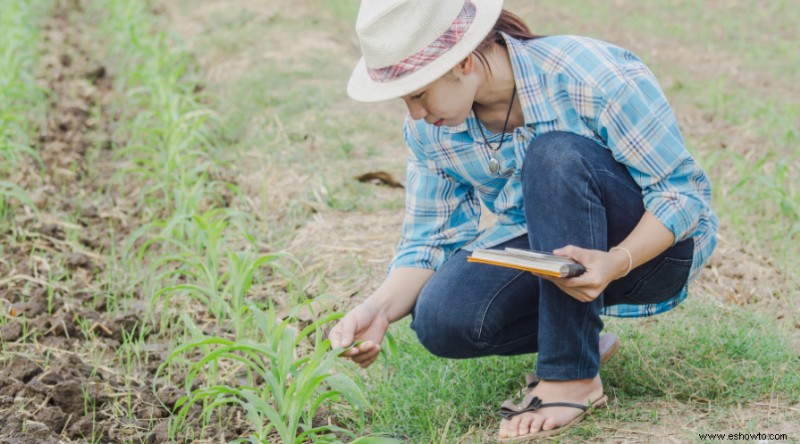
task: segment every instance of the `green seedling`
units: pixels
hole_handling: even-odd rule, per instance
[[[329,315],[300,330],[292,327],[293,317],[278,321],[273,309],[262,310],[249,302],[247,306],[260,333],[258,338],[232,341],[217,337],[206,337],[177,348],[159,369],[159,373],[172,361],[196,349],[206,349],[204,356],[190,365],[186,380],[187,395],[179,401],[176,430],[182,425],[192,405],[202,403],[206,417],[215,409],[225,406],[237,406],[245,410],[248,420],[255,431],[251,437],[239,441],[263,442],[271,432],[276,432],[284,443],[303,443],[310,439],[315,442],[323,437],[331,438],[334,431],[355,437],[352,432],[330,425],[314,427],[312,423],[315,412],[324,404],[343,397],[363,416],[364,398],[357,386],[345,374],[332,372],[335,361],[344,348],[330,350],[330,342],[322,339],[322,326],[340,317],[337,313]],[[200,375],[205,375],[208,364],[213,364],[212,368],[221,368],[225,362],[237,362],[246,369],[247,382],[233,385],[217,378],[217,374],[206,377],[206,381],[217,380],[216,384],[191,391],[192,382]],[[308,354],[298,357],[298,348],[314,334],[313,350]],[[256,383],[260,378],[264,383]]]

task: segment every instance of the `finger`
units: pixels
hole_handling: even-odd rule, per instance
[[[560,278],[555,281],[554,282],[561,287],[572,288],[576,288],[585,286],[589,284],[591,280],[591,276],[586,276],[590,273],[585,273],[579,276],[568,278]]]
[[[360,354],[363,352],[362,347],[360,344],[359,346],[355,346],[348,348],[339,355],[342,356],[351,358]]]
[[[575,246],[571,245],[567,245],[567,246],[554,250],[553,254],[561,256],[565,256],[570,258],[582,264],[586,257],[586,253],[588,250]]]
[[[345,347],[350,346],[353,342],[355,331],[355,325],[347,320],[346,319],[341,322],[342,329],[341,327],[340,346]]]
[[[366,341],[362,343],[356,343],[352,348],[348,350],[347,356],[355,356],[360,355],[367,352],[371,350],[371,348],[375,346],[375,343],[372,341]]]
[[[374,355],[360,363],[359,364],[360,367],[365,368],[367,367],[377,360],[380,355],[380,353],[375,353]]]
[[[351,358],[354,362],[362,362],[379,353],[381,350],[380,346],[376,345],[375,346],[367,349],[361,349],[360,353],[359,353]]]
[[[336,348],[341,347],[341,332],[340,325],[342,324],[338,324],[330,331],[328,336],[331,344],[331,348]]]
[[[378,355],[380,351],[379,347],[374,347],[376,348],[370,351],[351,358],[355,362],[360,364],[367,361],[374,360],[377,355]]]
[[[350,346],[344,347],[346,349],[337,356],[341,357],[345,357],[349,358],[362,352],[357,348],[362,344],[358,344],[358,342],[351,344]]]

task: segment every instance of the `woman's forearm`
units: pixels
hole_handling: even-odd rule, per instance
[[[421,268],[396,268],[390,272],[388,276],[375,292],[364,301],[365,304],[370,304],[381,312],[391,323],[406,316],[411,311],[422,288],[435,271]]]

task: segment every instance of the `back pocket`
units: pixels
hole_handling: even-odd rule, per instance
[[[626,295],[627,298],[642,304],[652,304],[664,301],[678,294],[683,288],[687,282],[693,259],[677,259],[665,256],[657,266],[643,277],[636,285],[633,290]]]

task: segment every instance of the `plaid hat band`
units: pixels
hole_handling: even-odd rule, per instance
[[[472,53],[494,29],[503,7],[503,0],[362,0],[355,28],[362,54],[351,75],[347,85],[348,95],[355,100],[371,102],[403,97],[433,82],[451,70]]]
[[[382,68],[367,68],[368,75],[373,81],[381,83],[394,81],[417,71],[445,54],[459,42],[473,23],[476,15],[476,5],[470,0],[466,0],[460,13],[445,32],[424,49],[406,58],[398,63]]]

